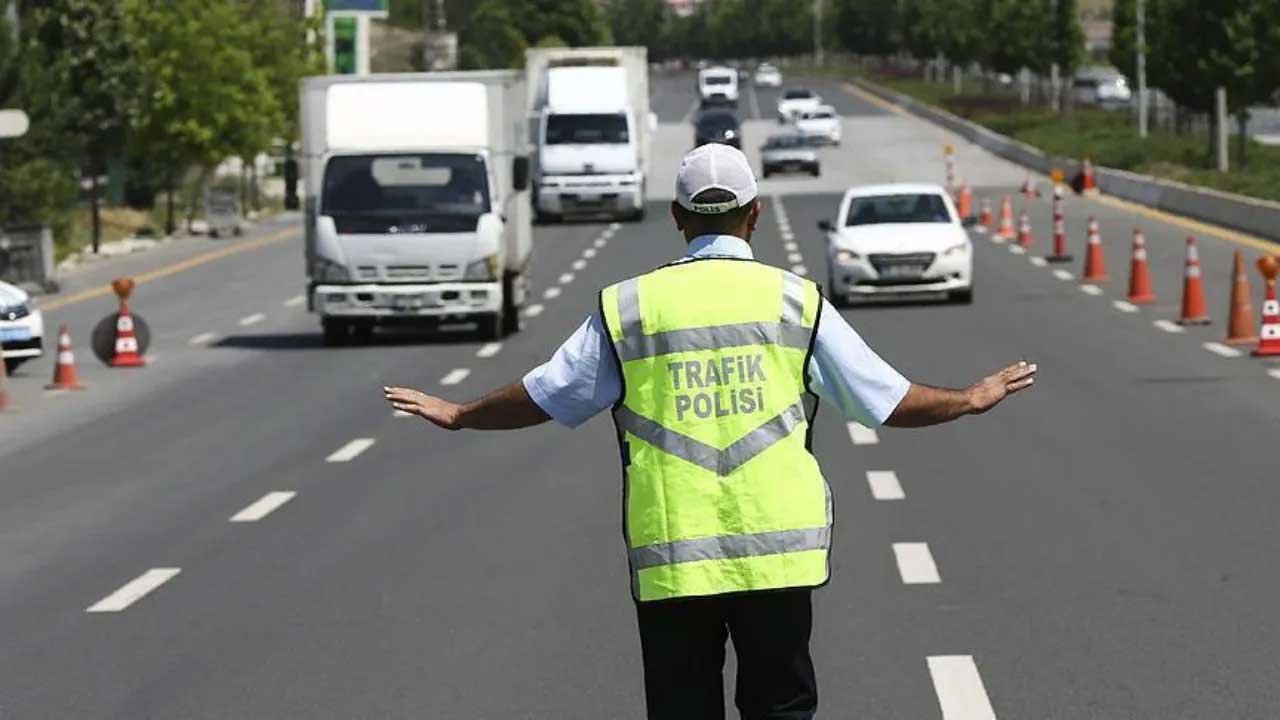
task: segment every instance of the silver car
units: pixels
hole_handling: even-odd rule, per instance
[[[762,177],[767,178],[776,173],[798,172],[810,174],[815,177],[820,176],[820,162],[817,150],[812,141],[799,133],[790,133],[770,136],[761,150]]]

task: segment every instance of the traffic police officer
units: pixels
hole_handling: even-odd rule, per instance
[[[611,407],[626,473],[624,530],[640,633],[649,719],[706,720],[724,717],[722,673],[726,639],[732,637],[739,664],[735,702],[745,720],[812,718],[817,706],[816,682],[809,650],[812,589],[827,583],[833,517],[829,490],[809,446],[818,397],[831,401],[846,417],[869,425],[926,426],[989,410],[1007,396],[1031,385],[1037,367],[1022,361],[961,391],[912,384],[876,355],[806,278],[754,261],[749,243],[762,211],[756,181],[744,154],[730,147],[713,143],[694,150],[682,160],[671,214],[689,245],[685,257],[601,291],[600,307],[546,363],[515,383],[474,402],[457,404],[404,387],[383,390],[392,405],[448,429],[514,429],[553,420],[572,427]]]

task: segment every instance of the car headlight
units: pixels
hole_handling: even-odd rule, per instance
[[[499,268],[499,254],[494,254],[470,263],[466,267],[463,279],[467,281],[493,281],[497,279]]]
[[[861,258],[860,255],[850,250],[843,249],[837,251],[835,257],[836,261],[841,264],[849,264]]]
[[[14,321],[26,317],[30,315],[32,305],[30,300],[28,303],[14,305],[7,308],[0,308],[0,321]]]
[[[345,266],[322,257],[316,256],[312,270],[312,276],[318,282],[342,283],[350,282],[351,278],[350,272]]]
[[[956,255],[965,254],[969,252],[969,243],[959,243],[959,244],[946,248],[943,252],[943,257],[950,257]]]

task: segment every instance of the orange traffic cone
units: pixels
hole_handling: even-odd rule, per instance
[[[67,326],[64,324],[60,326],[58,338],[58,353],[52,382],[44,388],[48,390],[78,390],[85,388],[79,381],[74,356],[72,351],[71,340]]]
[[[1258,267],[1266,282],[1266,286],[1259,345],[1253,352],[1253,356],[1280,356],[1280,303],[1277,299],[1276,278],[1280,271],[1280,256],[1266,256],[1258,260]]]
[[[1237,250],[1234,255],[1233,272],[1233,282],[1230,300],[1230,314],[1227,335],[1225,343],[1229,345],[1246,345],[1258,342],[1253,309],[1251,303],[1251,291],[1242,253]]]
[[[1000,216],[1000,227],[995,237],[1008,240],[1016,237],[1011,199],[1009,195],[1005,195],[1003,201]]]
[[[1091,282],[1102,282],[1110,280],[1106,267],[1099,226],[1096,218],[1090,217],[1088,224],[1088,241],[1085,265],[1082,279]]]
[[[117,321],[116,336],[114,354],[110,363],[110,367],[144,367],[145,362],[140,353],[133,320],[126,301],[122,299],[120,303],[120,309]]]
[[[1195,237],[1188,237],[1186,244],[1186,256],[1181,316],[1177,323],[1184,325],[1199,325],[1208,324],[1212,321],[1208,313],[1204,293],[1203,282]]]
[[[1081,176],[1081,188],[1080,192],[1083,194],[1098,194],[1098,188],[1095,169],[1090,158],[1083,158]]]
[[[1028,199],[1036,199],[1040,197],[1040,192],[1037,185],[1034,181],[1031,175],[1027,175],[1021,190],[1021,194]]]
[[[1147,253],[1145,247],[1145,239],[1140,229],[1134,228],[1128,301],[1134,304],[1149,304],[1155,302],[1156,296],[1153,290],[1150,275]]]
[[[961,186],[958,196],[958,213],[962,219],[969,219],[973,214],[973,196],[972,191],[969,185],[966,184]]]
[[[991,208],[990,200],[985,197],[982,201],[982,207],[979,222],[979,230],[996,231],[995,220]]]
[[[1061,185],[1055,184],[1053,192],[1053,254],[1047,257],[1046,260],[1053,263],[1061,263],[1070,262],[1073,258],[1066,250],[1066,239],[1065,218],[1063,206],[1063,189]]]
[[[1025,211],[1021,213],[1018,233],[1017,238],[1017,243],[1024,248],[1030,248],[1034,243],[1034,237],[1027,213]]]

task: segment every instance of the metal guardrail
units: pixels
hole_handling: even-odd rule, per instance
[[[54,249],[51,227],[44,225],[16,225],[0,229],[0,280],[26,288],[49,292],[56,291],[57,285],[53,278],[54,266]]]

